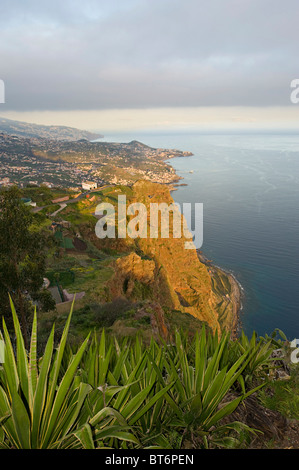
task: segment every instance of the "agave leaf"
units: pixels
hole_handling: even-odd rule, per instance
[[[95,449],[92,433],[90,426],[86,423],[82,428],[75,432],[73,433],[76,437],[81,443],[84,449]]]
[[[102,359],[101,355],[99,356],[98,375],[96,386],[98,386],[105,383],[109,367],[110,359],[112,352],[112,346],[111,344],[105,356]]]
[[[65,409],[65,413],[61,413],[53,434],[51,447],[56,447],[56,440],[60,442],[62,439],[70,433],[72,428],[76,422],[80,412],[85,399],[88,394],[92,389],[90,385],[81,382],[76,390],[76,392],[72,400],[67,401]]]
[[[206,338],[205,325],[202,329],[199,337],[197,333],[195,340],[196,344],[195,357],[195,364],[196,382],[195,387],[197,392],[201,392],[203,390],[204,378],[204,374],[206,366],[206,350],[207,352],[206,343]]]
[[[14,392],[18,390],[19,386],[19,379],[16,361],[13,349],[9,335],[4,318],[3,319],[3,337],[5,344],[5,360],[3,364],[4,373],[6,381],[6,385],[10,399]]]
[[[124,429],[119,426],[110,426],[105,429],[101,430],[96,430],[95,433],[95,437],[96,441],[97,441],[109,438],[113,438],[118,440],[131,442],[135,444],[140,445],[140,443],[138,439],[131,433],[125,432],[122,430]]]
[[[32,328],[30,348],[29,361],[29,403],[30,409],[33,410],[33,398],[35,393],[37,382],[38,377],[37,364],[37,319],[36,310],[35,308]]]
[[[205,424],[206,429],[210,429],[210,428],[218,423],[221,419],[230,414],[234,411],[241,401],[243,397],[238,397],[227,404],[218,410]]]
[[[3,429],[9,438],[11,442],[17,448],[19,444],[18,438],[14,424],[12,418],[12,411],[10,402],[5,392],[2,387],[1,385],[0,388],[0,413],[3,418],[1,425]]]
[[[54,400],[54,396],[56,392],[57,383],[60,371],[61,371],[61,364],[66,344],[71,319],[74,305],[75,298],[74,298],[67,321],[64,328],[60,342],[60,343],[56,352],[54,364],[49,378],[50,380],[50,388],[49,393],[47,399],[47,418],[49,418],[49,414],[52,408],[53,400]]]
[[[45,424],[47,425],[44,427],[45,431],[42,442],[42,447],[45,448],[50,443],[52,433],[55,431],[56,420],[63,404],[63,402],[73,379],[77,368],[80,362],[85,349],[87,345],[89,339],[89,335],[88,335],[69,365],[67,370],[64,376],[59,385],[53,404],[51,408],[51,413],[49,418]]]
[[[126,375],[126,379],[124,381],[125,384],[131,384],[133,385],[139,377],[144,368],[147,358],[146,352],[144,352],[140,358],[137,364],[134,368],[129,376]],[[126,387],[119,393],[117,398],[114,404],[114,408],[118,409],[122,409],[127,400],[129,396],[129,389]]]
[[[48,385],[48,376],[50,368],[53,350],[54,338],[54,326],[53,326],[46,345],[37,383],[34,398],[32,414],[32,448],[38,448],[40,443],[40,431],[45,404],[46,397]]]
[[[94,416],[89,420],[90,425],[94,427],[98,425],[104,418],[109,417],[110,417],[117,420],[121,426],[128,426],[127,422],[123,416],[116,410],[110,407],[106,407],[101,410]]]
[[[30,449],[31,447],[30,437],[31,433],[31,426],[30,419],[22,399],[19,394],[15,392],[12,397],[12,419],[14,423],[15,428],[18,440],[18,447],[24,449]]]
[[[152,409],[152,408],[157,401],[163,399],[163,398],[172,387],[174,383],[175,382],[172,382],[154,395],[148,402],[147,404],[143,406],[141,410],[131,419],[129,420],[129,424],[132,425],[136,423],[148,410]]]
[[[29,391],[28,368],[28,362],[27,353],[25,349],[23,336],[21,330],[21,329],[14,305],[10,296],[9,295],[10,304],[13,318],[14,328],[16,336],[17,350],[17,366],[18,374],[20,381],[20,385],[27,401],[29,404]]]
[[[125,419],[129,419],[143,403],[145,399],[148,395],[152,388],[154,384],[155,383],[150,383],[147,387],[143,389],[129,401],[121,411]]]

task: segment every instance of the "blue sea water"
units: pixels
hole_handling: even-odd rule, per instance
[[[260,335],[269,334],[276,328],[281,328],[290,339],[299,338],[299,139],[297,135],[251,135],[221,135],[179,134],[157,135],[148,133],[143,135],[118,136],[117,140],[126,142],[136,139],[154,147],[174,148],[193,152],[193,157],[171,159],[170,163],[187,186],[182,186],[172,194],[175,202],[204,203],[204,240],[201,248],[204,254],[216,264],[233,273],[244,289],[243,306],[241,318],[243,328],[248,335],[254,330]],[[110,136],[108,140],[116,140],[115,136]]]

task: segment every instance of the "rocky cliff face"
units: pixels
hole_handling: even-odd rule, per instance
[[[229,296],[231,289],[229,277],[219,270],[215,271],[199,260],[196,249],[185,249],[186,238],[174,238],[170,228],[170,237],[146,238],[126,239],[127,247],[133,251],[129,254],[121,257],[114,263],[115,275],[109,283],[110,294],[113,298],[122,295],[132,300],[148,299],[163,307],[189,314],[207,324],[214,332],[233,328],[236,310],[233,299]],[[149,204],[154,202],[172,204],[173,200],[167,186],[143,181],[139,181],[132,186],[132,195],[127,200],[127,205],[133,202],[141,202],[148,208],[146,224],[148,231],[150,226],[150,217]],[[170,227],[173,225],[170,218]]]

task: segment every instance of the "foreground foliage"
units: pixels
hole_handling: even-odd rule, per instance
[[[182,448],[239,447],[244,433],[254,432],[240,422],[223,423],[223,419],[228,416],[251,394],[263,386],[271,365],[270,355],[274,347],[270,338],[257,340],[254,334],[250,340],[244,335],[236,342],[231,341],[228,334],[223,334],[221,338],[207,334],[204,328],[192,340],[177,331],[173,344],[159,343],[152,339],[146,348],[138,338],[131,342],[127,337],[120,343],[103,332],[100,339],[88,335],[75,352],[67,343],[67,338],[72,314],[71,310],[57,349],[54,344],[54,326],[51,331],[42,356],[37,358],[37,318],[35,313],[32,327],[30,349],[26,351],[16,311],[11,301],[15,335],[15,345],[11,339],[4,320],[2,338],[5,343],[5,360],[0,369],[0,448],[7,448],[168,448]],[[234,399],[228,399],[233,389]]]

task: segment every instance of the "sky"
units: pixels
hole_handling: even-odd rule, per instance
[[[0,116],[45,124],[61,124],[105,132],[117,130],[199,128],[239,128],[268,127],[299,128],[299,104],[290,103],[291,80],[299,77],[298,58],[299,30],[298,26],[299,0],[171,0],[42,0],[0,0],[0,79],[5,83],[5,103],[0,105]]]

